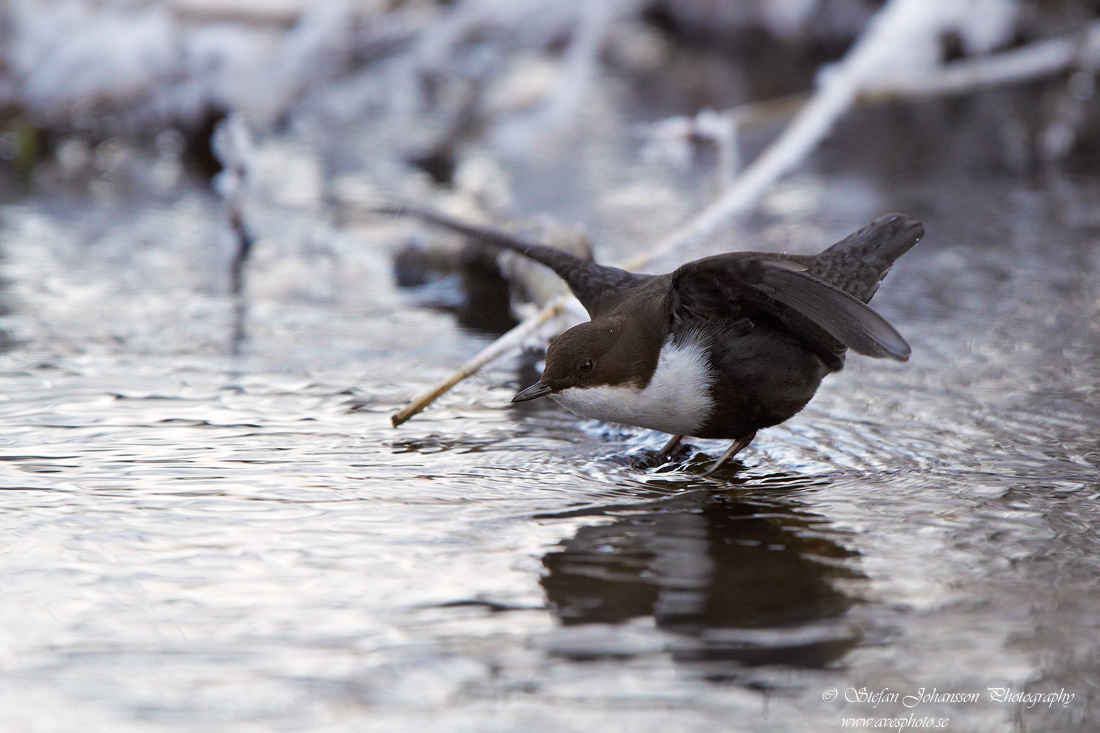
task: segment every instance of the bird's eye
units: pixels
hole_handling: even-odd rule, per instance
[[[591,359],[586,359],[581,363],[580,368],[581,373],[587,374],[591,372],[594,368],[594,361]]]

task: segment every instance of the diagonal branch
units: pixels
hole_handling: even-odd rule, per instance
[[[460,382],[477,373],[485,366],[507,355],[520,347],[524,339],[555,317],[565,312],[568,298],[563,296],[506,333],[465,363],[449,377],[413,400],[402,409],[391,416],[391,422],[395,428],[399,426],[421,411]]]

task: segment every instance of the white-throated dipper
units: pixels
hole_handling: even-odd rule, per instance
[[[588,312],[592,320],[567,330],[549,344],[542,378],[513,397],[515,403],[548,396],[580,416],[666,432],[674,436],[660,453],[666,457],[684,436],[734,440],[731,446],[707,473],[711,473],[749,444],[759,429],[782,423],[800,411],[814,395],[823,377],[842,368],[847,348],[868,356],[908,360],[911,347],[883,317],[866,306],[895,260],[914,246],[924,234],[924,226],[901,215],[883,216],[820,253],[811,256],[744,252],[722,254],[692,261],[665,275],[643,275],[599,264],[489,228],[468,225],[423,209],[387,206],[386,212],[412,215],[489,244],[516,251],[556,271]]]

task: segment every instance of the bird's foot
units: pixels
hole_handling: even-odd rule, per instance
[[[705,477],[710,476],[716,472],[723,464],[736,455],[750,444],[755,437],[755,431],[746,436],[736,439],[715,464],[701,475]]]
[[[669,462],[673,454],[683,449],[681,445],[685,436],[672,436],[660,450],[656,452],[651,452],[647,450],[636,459],[638,468],[657,468],[662,466]]]
[[[682,441],[685,436],[679,435],[673,435],[670,439],[658,453],[655,457],[658,463],[662,463],[667,460]]]

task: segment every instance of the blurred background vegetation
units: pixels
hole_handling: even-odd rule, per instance
[[[103,194],[118,187],[168,196],[185,176],[209,177],[229,164],[263,168],[253,153],[213,150],[210,139],[221,121],[239,116],[252,137],[292,139],[312,152],[306,167],[288,175],[313,176],[327,202],[353,204],[373,191],[423,197],[441,189],[466,194],[494,213],[508,213],[519,195],[522,210],[561,207],[548,192],[524,195],[523,178],[543,162],[565,154],[600,154],[585,143],[618,125],[640,158],[672,167],[712,156],[713,186],[724,186],[797,108],[801,100],[858,39],[885,4],[874,0],[606,0],[332,0],[12,0],[0,8],[0,168],[5,196],[96,182]],[[1027,93],[983,106],[1006,169],[1019,174],[1049,163],[1078,163],[1096,158],[1098,117],[1093,85],[1095,54],[1088,46],[1097,3],[1066,0],[894,0],[913,17],[881,63],[875,84],[902,99],[914,80],[933,78],[952,62],[981,59],[1055,38],[1080,45],[1072,61],[1033,75],[1019,74]],[[668,227],[700,202],[674,201]],[[975,83],[950,93],[951,99],[978,95],[988,85]],[[915,131],[933,137],[944,130],[920,123]],[[777,100],[778,104],[746,111],[743,105]],[[882,131],[897,147],[916,144]],[[947,111],[936,121],[943,127],[953,124]]]

